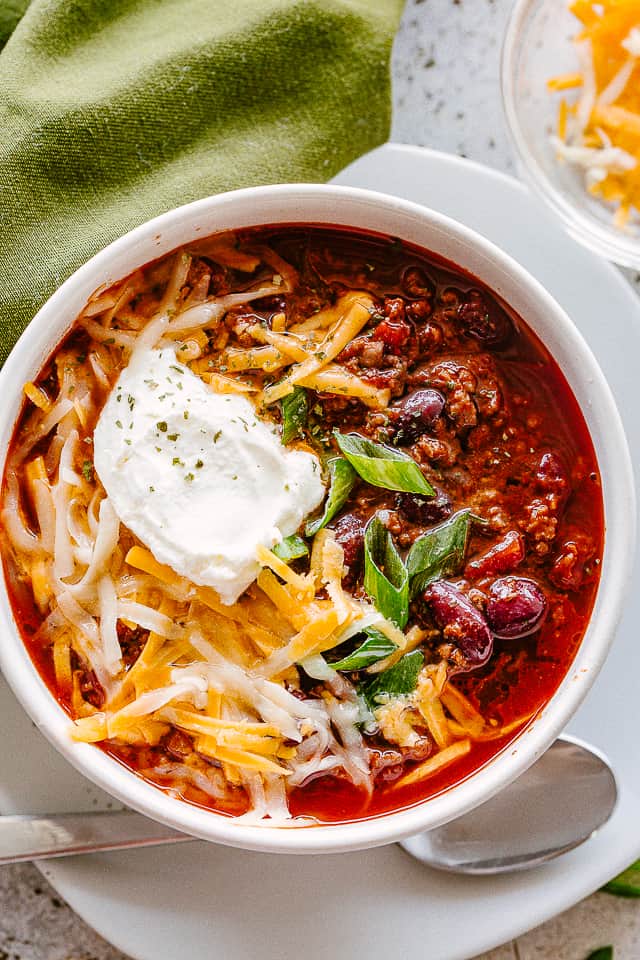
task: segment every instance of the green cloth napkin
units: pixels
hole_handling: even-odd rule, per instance
[[[0,55],[0,363],[41,304],[71,272],[111,240],[154,215],[194,199],[233,188],[265,183],[327,180],[349,162],[386,139],[390,120],[389,55],[403,0],[30,0],[0,0],[0,42],[9,37]]]

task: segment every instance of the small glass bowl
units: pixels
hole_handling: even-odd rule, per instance
[[[623,228],[614,226],[612,206],[590,195],[584,186],[584,172],[565,162],[558,162],[550,136],[556,133],[559,94],[550,93],[546,85],[548,78],[580,69],[571,39],[579,31],[579,23],[568,9],[566,0],[516,0],[506,29],[502,59],[502,94],[508,128],[516,150],[523,178],[562,220],[567,231],[577,240],[606,259],[627,267],[640,268],[640,223],[631,223]]]

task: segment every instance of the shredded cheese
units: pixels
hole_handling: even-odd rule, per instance
[[[578,71],[550,78],[547,85],[551,92],[561,92],[574,89],[579,91],[577,100],[570,106],[564,98],[560,101],[556,137],[551,138],[558,158],[583,171],[585,186],[590,194],[611,204],[614,209],[614,223],[623,229],[631,218],[636,222],[640,214],[640,14],[636,0],[577,0],[569,7],[583,26],[573,43],[581,66]]]
[[[34,384],[30,382],[24,383],[23,391],[28,398],[38,408],[46,412],[50,409],[51,405],[50,401],[45,392]]]
[[[421,763],[409,773],[402,777],[393,784],[394,788],[403,787],[416,783],[429,777],[451,763],[467,754],[471,749],[471,741],[467,739],[462,739],[441,750]]]
[[[336,357],[366,324],[370,319],[373,308],[373,301],[370,294],[350,291],[342,296],[332,310],[337,318],[334,325],[308,358],[292,366],[284,378],[277,383],[266,388],[262,394],[265,405],[273,403],[289,393],[297,383],[320,370]]]

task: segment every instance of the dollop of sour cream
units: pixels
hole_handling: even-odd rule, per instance
[[[224,604],[233,604],[259,573],[256,551],[258,544],[270,548],[297,530],[305,516],[319,505],[325,493],[318,459],[312,454],[282,446],[275,427],[259,419],[252,404],[242,395],[215,393],[186,366],[178,362],[174,348],[152,349],[123,370],[100,415],[94,434],[94,467],[120,520],[147,546],[155,558],[198,585],[214,587]]]

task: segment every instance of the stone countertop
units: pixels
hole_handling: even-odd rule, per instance
[[[393,140],[455,153],[511,173],[516,170],[502,115],[499,87],[499,59],[501,39],[511,0],[408,0],[393,57],[394,101]],[[127,960],[82,923],[54,892],[32,864],[0,868],[0,960]],[[616,960],[637,960],[640,955],[640,904],[597,893],[546,925],[476,960],[584,960],[595,947],[614,943]],[[629,279],[640,288],[640,276],[629,273]]]

